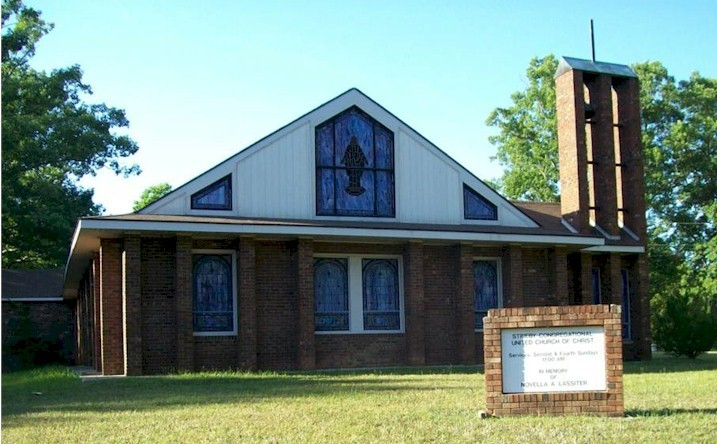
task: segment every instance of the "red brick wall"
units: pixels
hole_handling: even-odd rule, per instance
[[[358,334],[350,335],[318,334],[315,339],[316,347],[316,368],[348,368],[407,365],[406,349],[407,345],[405,335],[399,334]]]
[[[177,324],[175,274],[175,249],[176,243],[174,239],[162,239],[144,238],[142,242],[141,268],[142,308],[142,340],[143,374],[155,374],[166,373],[177,369],[177,343],[176,339],[177,331]]]
[[[101,332],[102,336],[101,349],[103,374],[110,375],[119,375],[124,374],[124,358],[123,353],[124,335],[122,297],[122,275],[121,252],[121,240],[105,239],[101,241],[100,252],[101,286]]]
[[[298,336],[297,315],[298,311],[297,296],[297,282],[295,258],[296,254],[296,242],[257,242],[256,253],[256,289],[258,329],[257,348],[257,368],[262,369],[297,369],[297,348]]]
[[[458,252],[455,247],[431,247],[425,246],[423,253],[424,308],[425,324],[425,364],[431,365],[442,364],[457,364],[456,335],[456,330],[461,330],[456,318],[456,309],[459,279]]]

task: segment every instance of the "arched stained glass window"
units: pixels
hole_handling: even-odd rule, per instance
[[[232,276],[232,254],[195,254],[193,258],[193,323],[195,332],[235,332],[234,318],[234,302]]]
[[[498,262],[495,260],[478,260],[473,262],[474,291],[475,307],[475,329],[483,329],[483,319],[487,314],[488,309],[499,308],[500,302],[498,275]]]
[[[314,260],[314,301],[315,331],[344,331],[349,329],[349,312],[347,258],[320,258]]]
[[[401,329],[400,316],[400,309],[398,263],[397,259],[363,259],[362,263],[363,273],[363,298],[364,330],[397,330]]]
[[[463,188],[464,206],[464,218],[474,220],[497,220],[498,216],[497,207],[491,202],[471,188],[464,184]]]
[[[231,175],[229,175],[211,184],[191,196],[191,209],[197,209],[220,210],[232,210],[232,200]]]
[[[392,132],[357,107],[352,107],[333,118],[317,126],[315,131],[316,185],[316,210],[318,215],[395,217],[394,155],[394,136]]]

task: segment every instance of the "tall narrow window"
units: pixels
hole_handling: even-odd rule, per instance
[[[602,304],[602,294],[601,285],[600,268],[594,267],[591,274],[591,281],[593,300],[593,304]]]
[[[314,262],[314,279],[315,331],[344,331],[349,330],[348,268],[347,259],[343,258],[316,258]]]
[[[629,273],[627,269],[621,269],[622,293],[622,335],[624,339],[632,339],[631,307],[631,291],[629,279]]]
[[[191,209],[218,210],[232,210],[232,201],[231,174],[204,188],[191,196]]]
[[[464,218],[474,220],[497,220],[498,216],[496,204],[495,205],[477,192],[471,188],[464,184],[463,188],[464,206]]]
[[[195,333],[216,334],[236,333],[236,310],[233,283],[233,254],[193,254],[193,324]]]
[[[355,106],[316,127],[315,134],[316,178],[316,210],[318,215],[395,217],[394,156],[394,137],[392,132]]]
[[[483,319],[487,314],[488,310],[494,308],[500,308],[502,305],[499,280],[499,264],[498,260],[477,260],[473,262],[473,272],[475,311],[475,330],[483,330]]]
[[[363,259],[363,312],[364,330],[400,330],[400,312],[398,262],[396,259]]]

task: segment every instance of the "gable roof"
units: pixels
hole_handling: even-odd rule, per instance
[[[277,150],[272,145],[282,143],[294,133],[304,130],[308,134],[294,137],[305,146],[309,145],[309,130],[351,107],[357,107],[381,124],[387,126],[396,133],[396,137],[404,141],[404,149],[411,149],[411,156],[428,156],[432,158],[427,161],[447,166],[456,178],[461,178],[464,183],[501,208],[501,223],[516,226],[537,226],[528,216],[446,153],[388,110],[356,88],[352,88],[326,102],[228,158],[139,211],[138,214],[185,214],[210,215],[187,208],[187,203],[195,193],[214,183],[222,177],[236,172],[237,166],[263,151],[274,149],[282,155],[299,156],[293,160],[300,162],[307,161],[303,155],[297,155],[295,146],[282,147]],[[305,211],[299,214],[260,214],[250,209],[243,208],[223,213],[214,211],[211,215],[247,217],[283,217],[304,219],[317,214],[310,215]],[[313,195],[313,190],[307,188],[309,181],[303,180],[298,182],[304,186],[303,193]],[[435,191],[431,197],[425,197],[437,203],[447,196],[437,196]],[[413,222],[398,214],[395,219],[402,222]],[[311,176],[315,167],[310,162],[300,165],[312,170]],[[459,183],[454,193],[462,193]],[[274,193],[267,198],[276,200],[274,196],[282,193]],[[397,201],[401,183],[397,182]],[[237,200],[237,206],[242,205],[246,200]],[[241,184],[241,178],[236,178],[235,183]],[[304,199],[293,199],[306,201],[308,196],[300,196]],[[439,183],[439,186],[448,187],[447,183]],[[398,152],[396,163],[400,162]],[[313,144],[309,148],[313,154]],[[404,203],[409,201],[403,196]],[[267,180],[264,176],[258,179]]]

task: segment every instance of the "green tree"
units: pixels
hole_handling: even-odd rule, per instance
[[[151,186],[144,190],[141,194],[138,200],[135,201],[133,205],[133,211],[135,212],[149,205],[160,198],[172,191],[172,186],[165,182],[155,185]]]
[[[557,58],[551,54],[543,58],[532,58],[526,71],[528,87],[511,95],[513,104],[507,108],[498,108],[491,112],[486,123],[499,129],[499,134],[489,137],[489,141],[498,148],[495,157],[504,168],[504,174],[496,183],[502,192],[509,198],[533,201],[557,202],[559,198],[558,152],[557,135],[556,98],[554,77],[558,64]]]
[[[75,224],[80,216],[99,214],[103,208],[92,201],[93,190],[80,187],[76,180],[86,175],[93,175],[104,166],[124,176],[140,173],[136,165],[125,166],[120,160],[137,152],[137,144],[127,136],[116,134],[115,129],[129,126],[124,111],[104,104],[87,104],[81,98],[92,93],[91,88],[82,82],[82,71],[78,65],[57,69],[49,73],[33,69],[30,65],[38,41],[52,29],[52,25],[42,20],[40,12],[26,6],[19,0],[3,0],[2,9],[2,265],[8,268],[58,267],[64,263]]]

